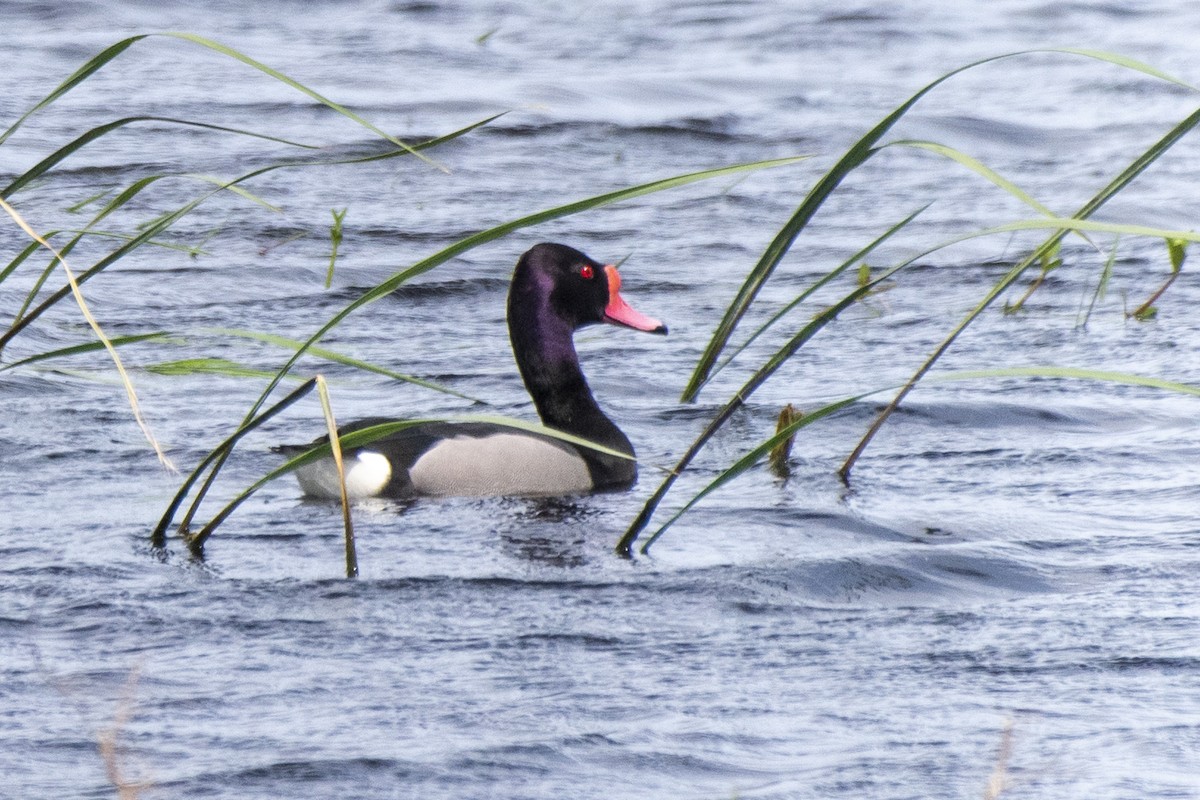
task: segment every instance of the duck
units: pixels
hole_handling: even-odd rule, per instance
[[[568,245],[545,242],[533,246],[516,262],[507,297],[507,327],[517,368],[544,427],[587,440],[628,456],[623,458],[549,436],[499,424],[474,421],[422,421],[360,447],[343,451],[347,493],[351,499],[471,496],[513,496],[550,497],[624,490],[636,484],[635,450],[627,435],[599,408],[581,368],[572,335],[581,328],[602,323],[660,335],[668,334],[667,325],[632,308],[620,295],[621,277],[615,265],[601,263]],[[302,491],[309,498],[340,499],[340,480],[332,457],[326,457],[294,470]],[[340,435],[398,419],[372,416],[338,428]],[[274,449],[292,456],[328,441],[327,435],[308,445],[286,445]]]

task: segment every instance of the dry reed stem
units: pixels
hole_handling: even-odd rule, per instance
[[[327,383],[322,375],[317,375],[315,380],[326,421],[332,456],[337,470],[343,518],[345,541],[346,574],[348,578],[358,577],[358,569],[350,503],[346,483],[346,475],[341,443],[329,395]]]
[[[1007,767],[1012,755],[1013,747],[1013,722],[1011,718],[1006,720],[1003,728],[995,765],[984,792],[984,800],[997,800],[1010,785],[1007,773]]]
[[[16,223],[25,233],[50,252],[62,267],[80,311],[95,334],[107,350],[115,365],[125,389],[136,422],[164,467],[173,473],[178,471],[164,452],[150,430],[141,413],[140,406],[135,389],[113,344],[103,331],[89,309],[78,284],[64,257],[40,235],[34,231],[17,211],[1,197],[0,206]]]
[[[97,743],[100,756],[105,766],[106,777],[116,790],[119,800],[137,800],[141,793],[153,784],[146,782],[131,782],[124,776],[119,762],[118,743],[119,736],[132,717],[134,704],[134,695],[140,673],[136,666],[130,672],[121,695],[112,726],[99,733]]]
[[[776,476],[785,479],[790,476],[790,468],[788,462],[795,437],[794,433],[773,447],[769,454],[769,465]],[[777,434],[794,423],[796,419],[803,416],[803,412],[798,412],[792,404],[788,403],[783,408],[778,416],[776,430]]]

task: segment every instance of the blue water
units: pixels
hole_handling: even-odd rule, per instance
[[[489,400],[488,407],[312,358],[298,372],[328,376],[338,417],[479,412],[531,415],[503,333],[505,283],[518,254],[538,240],[562,240],[622,266],[627,299],[672,327],[666,340],[613,329],[583,331],[579,347],[596,395],[638,446],[643,480],[628,493],[552,501],[465,499],[356,507],[360,579],[344,579],[340,509],[302,500],[293,481],[271,483],[227,520],[196,562],[177,538],[157,554],[147,538],[183,477],[162,469],[137,428],[109,363],[100,353],[0,373],[0,636],[0,796],[40,797],[175,797],[678,798],[955,798],[983,796],[997,774],[1008,798],[1200,798],[1200,524],[1200,429],[1194,396],[1095,381],[1013,378],[923,384],[880,434],[844,486],[835,472],[889,395],[877,394],[801,432],[786,482],[760,466],[711,496],[669,530],[648,555],[622,561],[611,548],[669,468],[725,400],[785,338],[853,285],[849,275],[757,342],[688,406],[677,398],[718,317],[763,249],[839,153],[919,88],[956,67],[998,53],[1053,45],[1114,50],[1195,82],[1196,15],[1188,3],[695,3],[214,2],[199,8],[81,1],[2,4],[5,82],[0,118],[10,124],[99,49],[136,32],[187,30],[238,48],[414,143],[507,111],[504,117],[418,160],[275,171],[244,186],[277,211],[233,195],[211,199],[161,237],[203,253],[145,247],[84,286],[93,311],[112,336],[166,330],[175,339],[123,349],[150,427],[185,473],[237,425],[265,379],[152,373],[157,362],[214,356],[273,371],[287,352],[223,333],[238,328],[304,338],[367,288],[468,234],[539,210],[652,179],[753,160],[811,154],[807,162],[692,185],[534,227],[472,250],[347,319],[324,345]],[[962,74],[929,96],[890,138],[936,139],[981,159],[1059,213],[1068,214],[1197,105],[1198,93],[1085,58],[1040,54],[1003,61]],[[658,523],[770,431],[784,402],[805,408],[901,383],[1040,235],[979,238],[921,259],[889,289],[844,312],[750,400],[667,496]],[[1074,365],[1200,385],[1200,291],[1187,265],[1148,323],[1127,318],[1170,271],[1162,241],[1123,237],[1108,290],[1082,325],[1112,240],[1066,242],[1065,263],[1017,316],[989,309],[954,346],[939,371]],[[181,39],[147,38],[0,144],[0,175],[11,179],[84,130],[127,115],[202,120],[316,145],[329,158],[379,151],[375,135],[238,62]],[[851,176],[792,247],[736,340],[887,227],[933,200],[918,222],[869,259],[883,268],[959,234],[1037,214],[955,163],[896,146]],[[99,208],[68,209],[99,192],[161,173],[229,178],[309,150],[206,130],[141,121],[93,143],[11,201],[38,231],[81,228]],[[1108,220],[1193,228],[1200,139],[1188,136],[1100,216]],[[316,436],[324,426],[312,397],[246,440],[224,471],[203,516],[278,464],[269,446]],[[12,342],[3,361],[89,340],[78,310],[64,303]],[[180,176],[159,182],[101,228],[127,232],[212,186]],[[5,326],[46,261],[37,257],[0,284]],[[332,289],[324,289],[332,210],[348,209]],[[68,257],[79,272],[114,246],[94,239]],[[0,228],[5,265],[28,241],[8,223]]]

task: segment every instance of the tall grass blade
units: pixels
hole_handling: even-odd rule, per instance
[[[876,144],[914,105],[935,88],[960,73],[994,62],[1037,53],[1058,53],[1084,56],[1132,69],[1190,88],[1188,84],[1139,62],[1112,54],[1092,50],[1046,49],[1015,52],[982,59],[956,69],[928,84],[893,111],[851,146],[841,158],[814,186],[797,210],[776,235],[739,289],[697,363],[681,395],[681,402],[692,402],[709,379],[718,357],[727,344],[734,330],[796,238],[846,176],[864,163],[877,152]]]
[[[338,477],[341,506],[343,515],[344,533],[344,552],[347,578],[356,578],[359,572],[357,560],[350,502],[346,485],[346,475],[342,449],[338,435],[338,427],[333,412],[327,384],[322,376],[318,375],[316,379],[318,392],[327,426],[327,434]]]
[[[143,122],[159,122],[206,129],[262,139],[300,148],[319,149],[317,145],[311,145],[241,129],[181,119],[152,116],[136,116],[116,120],[91,129],[57,150],[20,175],[0,191],[0,197],[7,199],[30,183],[39,178],[63,161],[92,142],[113,131],[134,123]]]
[[[230,191],[245,182],[278,169],[312,166],[347,165],[406,155],[407,151],[398,150],[385,153],[347,158],[279,163],[257,169],[224,183],[167,214],[161,216],[143,229],[139,235],[131,239],[80,274],[77,279],[81,284],[100,272],[178,221],[211,197],[223,191]],[[8,329],[0,334],[0,353],[7,343],[40,316],[70,294],[70,286],[63,286],[26,315],[20,315]],[[155,182],[169,176],[165,175],[154,175],[137,180],[106,205],[93,219],[88,228],[96,224]],[[494,115],[449,134],[437,137],[415,146],[418,150],[432,148],[466,134],[501,116]],[[63,247],[64,253],[70,248]]]
[[[88,61],[65,80],[48,95],[23,115],[0,136],[0,145],[22,126],[30,117],[51,104],[84,81],[139,40],[146,38],[144,34],[124,39],[106,48]]]
[[[632,555],[632,547],[641,532],[649,522],[660,503],[674,483],[704,446],[763,383],[785,363],[808,341],[842,312],[889,278],[901,268],[899,266],[886,271],[873,280],[856,288],[837,303],[818,314],[769,359],[734,395],[717,413],[652,495],[616,545],[615,551],[624,558]]]
[[[275,374],[271,371],[252,368],[224,358],[210,357],[202,357],[144,365],[143,370],[162,376],[205,375],[215,375],[223,377],[254,378],[270,377]]]
[[[52,253],[61,266],[68,281],[73,295],[81,313],[110,356],[120,376],[136,423],[154,450],[160,462],[168,470],[175,471],[175,467],[164,452],[142,416],[136,391],[116,349],[90,311],[72,271],[60,253],[42,237],[34,231],[18,212],[5,200],[0,197],[0,206],[26,234]]]
[[[989,228],[978,232],[983,235],[991,235],[1036,230],[1053,230],[1064,235],[1073,231],[1093,232],[1153,238],[1174,239],[1184,242],[1200,242],[1200,233],[1189,230],[1161,228],[1146,225],[1093,220],[1076,217],[1052,217],[1018,220]]]
[[[0,372],[6,371],[47,360],[62,358],[106,349],[104,342],[97,341],[44,352],[7,364],[0,365]],[[114,347],[118,347],[144,341],[159,341],[171,339],[172,335],[166,332],[154,332],[121,337],[111,337],[108,342]]]
[[[1140,72],[1160,80],[1174,84],[1192,91],[1200,91],[1200,87],[1190,83],[1143,62],[1116,53],[1094,49],[1080,48],[1064,48],[1045,52],[1058,52],[1085,57],[1105,62],[1134,71]]]
[[[1174,127],[1163,137],[1144,152],[1080,208],[1069,223],[1059,220],[1035,220],[1029,228],[1046,225],[1056,228],[1055,232],[1029,256],[1011,269],[943,340],[876,419],[838,471],[843,480],[848,480],[853,466],[882,426],[907,395],[974,320],[1032,265],[1054,250],[1071,230],[1102,229],[1120,233],[1131,233],[1143,229],[1138,226],[1108,226],[1091,224],[1085,221],[1115,195],[1127,186],[1162,155],[1200,123],[1200,108]],[[1174,238],[1189,239],[1186,234]]]
[[[1114,238],[1109,254],[1087,308],[1082,314],[1077,326],[1081,328],[1086,328],[1097,303],[1105,298],[1108,286],[1111,280],[1120,243],[1120,235]]]
[[[886,147],[904,147],[931,152],[953,161],[984,178],[1009,194],[1043,214],[1052,217],[1057,216],[1057,214],[1017,185],[977,159],[955,148],[935,142],[919,140],[900,140],[887,143]]]
[[[1026,377],[1093,381],[1145,387],[1192,396],[1200,397],[1200,386],[1123,372],[1054,366],[1029,366],[1023,367],[957,371],[930,375],[926,381],[940,383]],[[751,450],[711,481],[670,517],[645,542],[639,550],[646,555],[650,548],[666,530],[704,498],[746,472],[771,452],[773,448],[786,441],[802,428],[840,411],[873,395],[890,390],[889,388],[879,388],[830,403],[809,414],[802,415]]]
[[[37,241],[32,241],[9,262],[0,272],[0,283],[2,283],[10,277],[21,264],[34,254],[42,250],[42,246]],[[44,238],[49,240],[62,231],[52,231],[44,234]]]
[[[201,36],[186,32],[165,32],[157,35],[176,38],[195,43],[248,65],[306,95],[312,99],[353,121],[428,164],[444,171],[445,169],[419,152],[419,150],[381,129],[344,106],[333,101],[305,85],[237,50]]]
[[[789,423],[780,428],[776,433],[754,448],[732,465],[723,471],[662,524],[641,546],[640,551],[643,555],[648,554],[650,547],[681,517],[707,496],[747,471],[778,446],[788,441],[801,429],[817,421],[852,405],[870,394],[866,393],[843,399],[825,406],[809,414],[801,414]]]
[[[237,441],[250,432],[263,424],[308,394],[315,386],[315,377],[308,380],[261,415],[244,423],[231,435],[206,456],[184,482],[174,497],[151,535],[151,545],[156,548],[164,548],[166,544],[166,529],[170,526],[175,514],[195,483],[211,463],[224,453],[230,451]],[[194,553],[202,552],[202,541],[198,547],[193,549]],[[186,524],[181,529],[186,536]]]
[[[478,405],[487,405],[486,401],[434,382],[396,371],[344,355],[328,349],[310,345],[306,351],[309,355],[325,360],[415,385],[468,400]],[[272,334],[235,329],[216,329],[215,332],[224,335],[259,341],[294,351],[304,347],[304,342]]]
[[[820,278],[772,316],[711,371],[709,380],[727,366],[764,333],[820,289],[827,285],[864,259],[890,238],[912,222],[932,204],[927,204],[913,212],[845,260],[837,267]]]
[[[385,132],[364,118],[307,86],[235,49],[196,34],[175,31],[152,34],[141,34],[126,38],[106,48],[87,62],[42,100],[21,117],[0,136],[0,145],[34,114],[51,104],[85,80],[134,44],[150,36],[158,36],[178,39],[196,44],[245,64],[294,89],[378,135],[404,151],[432,165],[437,165],[413,147],[394,136]]]
[[[1200,386],[1126,372],[1069,367],[1033,366],[955,371],[930,375],[926,380],[935,383],[1024,377],[1092,381],[1150,388],[1186,395],[1200,397]]]
[[[333,222],[330,228],[331,250],[330,260],[324,285],[326,289],[331,288],[333,280],[338,251],[343,238],[343,224],[348,208],[344,208],[340,211],[332,209]]]

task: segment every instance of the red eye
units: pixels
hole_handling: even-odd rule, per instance
[[[590,265],[585,264],[580,267],[579,275],[580,274],[582,278],[590,280],[594,277],[594,268]]]

